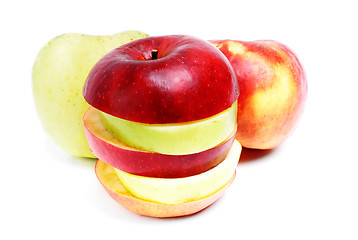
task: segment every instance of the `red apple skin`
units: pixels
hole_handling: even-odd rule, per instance
[[[292,134],[299,119],[302,114],[307,95],[307,82],[304,70],[296,55],[286,46],[276,41],[266,40],[248,42],[232,40],[216,40],[210,42],[216,46],[229,60],[236,74],[237,81],[240,88],[240,95],[238,99],[238,128],[236,139],[241,143],[243,147],[255,149],[272,149],[279,145]]]
[[[195,154],[181,155],[169,155],[146,151],[137,149],[127,145],[112,136],[105,129],[95,108],[90,107],[84,116],[84,128],[86,137],[92,153],[104,162],[116,168],[129,173],[148,177],[165,178],[175,178],[186,177],[202,173],[220,164],[226,157],[235,139],[236,130],[222,143],[213,148]]]
[[[209,42],[185,35],[169,35],[171,36],[150,37],[130,42],[115,49],[104,56],[94,67],[88,77],[83,90],[83,96],[90,105],[102,111],[117,117],[131,121],[144,123],[157,124],[175,123],[193,121],[210,117],[227,109],[236,101],[239,91],[234,72],[229,62],[223,54]],[[158,59],[152,60],[151,55],[152,50],[158,50]]]
[[[225,186],[213,194],[205,198],[179,204],[164,204],[143,200],[134,196],[123,187],[112,167],[102,161],[98,160],[95,167],[95,171],[98,179],[108,194],[117,202],[122,206],[130,211],[140,215],[159,218],[179,217],[194,214],[206,208],[216,201],[217,199],[221,197],[224,192],[231,184],[235,177],[236,172]]]

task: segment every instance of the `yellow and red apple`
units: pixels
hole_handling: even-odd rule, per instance
[[[307,94],[307,84],[305,72],[296,55],[286,46],[278,42],[269,40],[248,42],[232,40],[216,40],[210,42],[216,46],[229,60],[235,72],[240,90],[240,95],[238,99],[238,125],[237,138],[243,147],[257,149],[270,149],[274,148],[280,144],[293,132],[303,110]]]
[[[92,106],[84,116],[85,133],[92,151],[101,161],[97,166],[107,166],[118,176],[109,184],[104,183],[107,178],[101,175],[102,170],[96,170],[100,180],[112,197],[125,205],[123,202],[148,206],[170,206],[182,215],[193,213],[212,203],[217,197],[219,192],[227,186],[233,177],[241,151],[241,145],[233,140],[236,132],[237,100],[239,92],[235,74],[228,60],[218,49],[208,42],[189,36],[173,35],[169,36],[144,38],[121,46],[105,55],[93,68],[88,77],[83,90],[84,99]],[[161,210],[156,214],[154,210],[144,215],[162,216]],[[114,192],[115,186],[124,186],[126,190]],[[130,198],[126,191],[132,193]],[[138,209],[133,206],[129,209]]]

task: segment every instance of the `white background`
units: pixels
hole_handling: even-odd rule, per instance
[[[1,1],[0,6],[1,41],[0,48],[1,151],[2,157],[0,171],[0,239],[201,239],[358,239],[358,162],[357,151],[358,139],[357,116],[358,26],[357,7],[353,1],[298,1],[294,3],[287,1],[177,1],[89,1]],[[307,72],[309,93],[304,114],[294,134],[277,149],[261,156],[243,158],[237,168],[237,178],[221,199],[204,211],[192,216],[172,219],[158,219],[139,216],[126,210],[116,203],[104,192],[94,173],[94,161],[72,157],[54,145],[41,126],[34,107],[31,82],[32,65],[39,50],[47,41],[60,34],[73,32],[97,35],[112,34],[125,30],[140,30],[151,35],[186,34],[205,39],[233,39],[242,40],[275,39],[287,45],[296,52]]]

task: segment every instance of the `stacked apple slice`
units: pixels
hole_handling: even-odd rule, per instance
[[[85,134],[91,150],[99,159],[96,165],[96,175],[108,193],[125,208],[140,214],[155,217],[171,217],[192,214],[201,210],[213,203],[232,182],[241,151],[241,146],[235,139],[236,129],[238,86],[234,73],[229,62],[219,50],[208,42],[188,36],[174,35],[170,36],[144,38],[121,46],[105,55],[94,67],[90,73],[83,90],[83,96],[92,107],[87,111],[84,117]]]

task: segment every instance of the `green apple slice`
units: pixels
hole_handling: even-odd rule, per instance
[[[214,193],[225,185],[230,179],[234,173],[241,153],[241,146],[237,140],[235,140],[229,153],[226,159],[216,167],[197,175],[181,178],[156,178],[146,177],[130,174],[115,168],[115,170],[121,182],[130,193],[139,198],[150,201],[167,204],[177,204],[192,201],[206,197]]]
[[[196,153],[209,149],[219,144],[227,138],[236,127],[237,111],[237,101],[235,101],[231,107],[220,113],[209,118],[191,122],[167,124],[150,124],[134,122],[118,118],[100,111],[101,118],[107,130],[114,136],[125,143],[136,148],[159,153],[171,155],[180,155]]]

